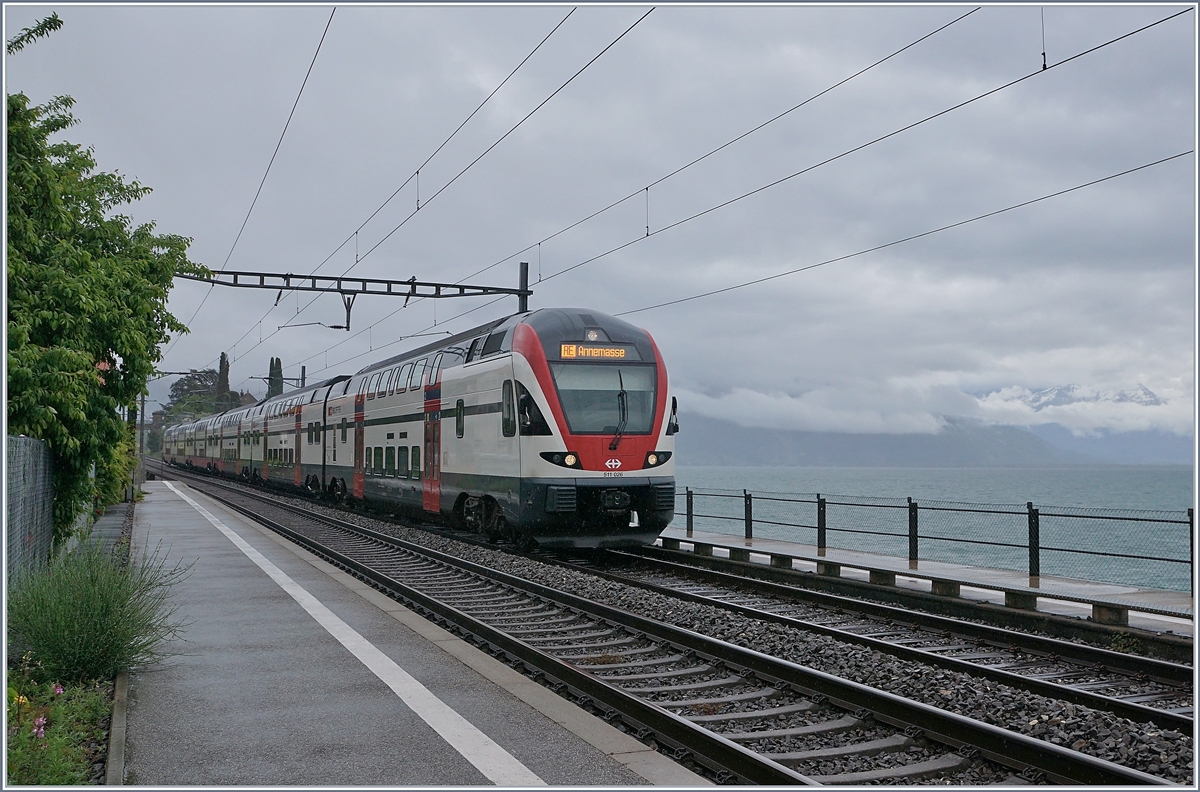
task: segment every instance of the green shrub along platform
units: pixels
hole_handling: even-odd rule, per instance
[[[170,654],[167,643],[178,638],[185,625],[175,617],[176,607],[170,602],[171,587],[190,572],[190,565],[168,565],[160,548],[130,559],[127,534],[111,550],[90,542],[21,577],[8,593],[9,666],[7,684],[8,783],[46,785],[100,783],[103,777],[114,680],[119,672],[150,664]]]

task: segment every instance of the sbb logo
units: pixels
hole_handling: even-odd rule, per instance
[[[621,467],[621,460],[613,458],[615,459],[610,459],[605,462],[606,467],[610,469],[617,469]]]

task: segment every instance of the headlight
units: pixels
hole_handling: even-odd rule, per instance
[[[582,469],[578,456],[575,452],[566,451],[564,452],[541,452],[540,455],[543,459],[556,465],[576,469]]]
[[[655,467],[662,465],[671,458],[673,452],[667,451],[652,451],[647,454],[644,462],[643,469]]]

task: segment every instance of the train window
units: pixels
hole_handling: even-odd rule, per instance
[[[409,363],[403,366],[398,375],[394,384],[396,393],[400,393],[405,391],[407,382],[410,375],[413,364]]]
[[[465,409],[464,400],[460,399],[456,402],[455,417],[455,423],[456,435],[459,439],[464,437],[465,423]]]
[[[424,371],[428,360],[423,358],[415,363],[409,382],[408,386],[410,390],[417,390],[421,388]]]
[[[506,333],[505,330],[496,331],[489,335],[483,345],[480,357],[486,357],[499,352]]]
[[[357,395],[363,395],[365,391],[367,383],[367,379],[365,376],[359,383],[357,391]]]
[[[469,347],[465,358],[467,362],[475,360],[480,350],[480,349],[483,338],[482,336],[472,340]]]
[[[369,400],[375,398],[380,380],[381,374],[377,373],[372,376],[366,395]]]
[[[364,472],[369,476],[372,472],[371,468],[372,458],[373,460],[371,447],[365,447],[364,452]]]
[[[341,418],[340,424],[341,442],[346,444],[347,440],[347,421],[345,418]]]
[[[384,397],[392,390],[391,387],[394,377],[396,373],[395,368],[387,371],[381,381],[380,389],[377,395],[379,397]]]
[[[407,447],[402,446],[398,448],[396,460],[397,465],[396,474],[398,477],[407,478],[409,475],[409,459]]]
[[[384,471],[384,462],[383,447],[374,447],[374,463],[373,467],[376,475],[382,475]]]
[[[505,437],[510,437],[515,436],[517,425],[514,400],[513,385],[512,380],[505,380],[503,384],[502,427],[502,432]]]
[[[413,445],[411,449],[411,463],[410,478],[420,478],[420,471],[421,453],[420,446]]]
[[[391,477],[395,477],[395,448],[389,445],[386,449],[384,461],[385,467],[385,475]]]
[[[521,436],[544,436],[553,435],[539,407],[526,387],[518,381],[517,386],[518,403],[517,408]]]
[[[437,380],[444,354],[440,353],[434,357],[433,362],[429,370],[428,381],[430,385],[433,385]]]

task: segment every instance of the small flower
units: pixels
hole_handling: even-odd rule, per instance
[[[38,716],[34,721],[32,732],[35,737],[40,738],[44,738],[45,725],[47,720],[45,716]]]
[[[29,704],[28,699],[23,695],[18,695],[16,699],[16,703],[21,704]]]
[[[64,691],[63,687],[59,684],[57,682],[54,686],[54,693],[57,695],[61,695]]]

